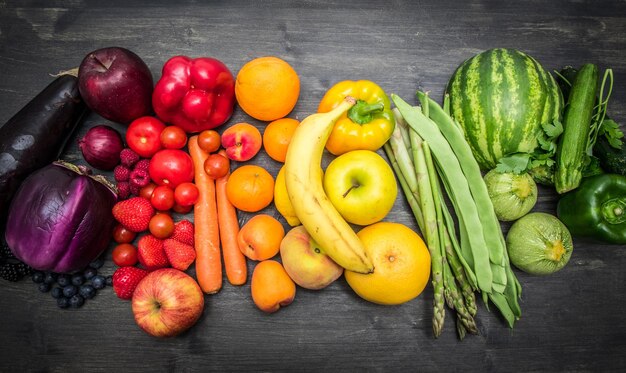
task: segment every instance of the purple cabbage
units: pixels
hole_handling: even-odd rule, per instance
[[[94,177],[87,175],[85,171],[73,165],[60,162],[55,162],[32,173],[21,185],[13,199],[9,211],[5,235],[7,244],[18,259],[38,270],[62,273],[71,273],[83,269],[106,249],[110,240],[115,221],[111,211],[118,198],[113,188],[108,185],[103,177]]]

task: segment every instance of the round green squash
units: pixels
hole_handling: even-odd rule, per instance
[[[447,87],[450,103],[451,114],[464,130],[465,136],[482,170],[492,170],[501,158],[514,153],[532,153],[539,145],[538,139],[542,134],[542,124],[549,124],[560,120],[564,104],[561,92],[555,80],[534,58],[518,50],[497,48],[485,51],[474,56],[462,63],[454,73]]]

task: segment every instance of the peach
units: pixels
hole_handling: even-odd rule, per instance
[[[232,125],[223,132],[221,138],[221,145],[225,148],[227,157],[232,160],[243,162],[251,159],[258,153],[262,146],[262,137],[260,131],[255,127],[248,123],[243,122]]]
[[[323,249],[311,237],[303,226],[298,226],[291,229],[285,236],[281,242],[280,247],[280,252],[282,263],[288,274],[295,283],[304,288],[314,290],[318,290],[324,288],[339,278],[343,272],[343,268],[336,263],[324,253]]]

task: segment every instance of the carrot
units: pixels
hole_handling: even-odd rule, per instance
[[[247,275],[247,269],[246,258],[237,245],[237,237],[239,230],[239,223],[237,217],[237,212],[235,208],[226,196],[226,184],[230,174],[228,173],[224,176],[216,179],[216,196],[217,200],[219,229],[222,247],[222,252],[226,274],[229,281],[232,285],[242,285],[246,283]]]
[[[222,267],[221,263],[219,229],[218,225],[215,180],[209,177],[204,170],[204,162],[209,155],[198,146],[197,135],[189,138],[188,147],[194,165],[195,183],[199,190],[199,197],[194,206],[194,235],[196,255],[196,276],[201,289],[208,294],[216,293],[222,288]]]

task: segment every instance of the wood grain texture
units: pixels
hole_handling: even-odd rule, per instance
[[[480,304],[477,321],[481,334],[458,341],[450,314],[442,337],[434,340],[431,329],[432,289],[430,285],[420,297],[401,306],[387,307],[366,303],[353,293],[342,278],[319,293],[298,288],[295,303],[270,316],[261,312],[252,303],[249,284],[236,288],[227,283],[219,294],[207,296],[204,314],[196,326],[176,339],[160,340],[149,337],[136,326],[129,303],[118,300],[109,287],[79,310],[59,310],[49,294],[40,294],[30,279],[15,283],[0,281],[0,372],[34,371],[320,371],[574,371],[623,370],[626,366],[626,328],[621,311],[626,302],[626,249],[576,239],[572,260],[565,269],[548,277],[535,277],[516,271],[523,288],[521,305],[524,318],[510,331],[500,317]],[[0,123],[4,123],[51,80],[49,74],[75,66],[93,49],[115,45],[131,49],[144,59],[158,80],[162,64],[172,55],[211,56],[220,59],[235,73],[251,58],[272,54],[287,60],[300,75],[302,89],[299,101],[290,117],[301,119],[314,112],[325,90],[342,79],[370,79],[413,103],[418,87],[440,98],[451,74],[462,61],[483,50],[495,47],[515,47],[535,57],[549,70],[591,62],[614,69],[615,83],[609,113],[617,122],[626,123],[626,3],[622,1],[445,1],[263,1],[108,1],[72,0],[34,1],[0,0]],[[83,164],[75,142],[94,124],[111,123],[91,113],[74,136],[63,158]],[[405,199],[400,195],[388,220],[400,222],[417,229]],[[555,212],[556,194],[542,187],[535,211]],[[276,174],[280,165],[262,152],[253,160]],[[262,129],[264,123],[251,119],[238,108],[229,123],[246,121]],[[114,271],[110,259],[102,270],[107,275]],[[252,215],[239,213],[241,224]],[[279,216],[272,207],[263,212]]]

